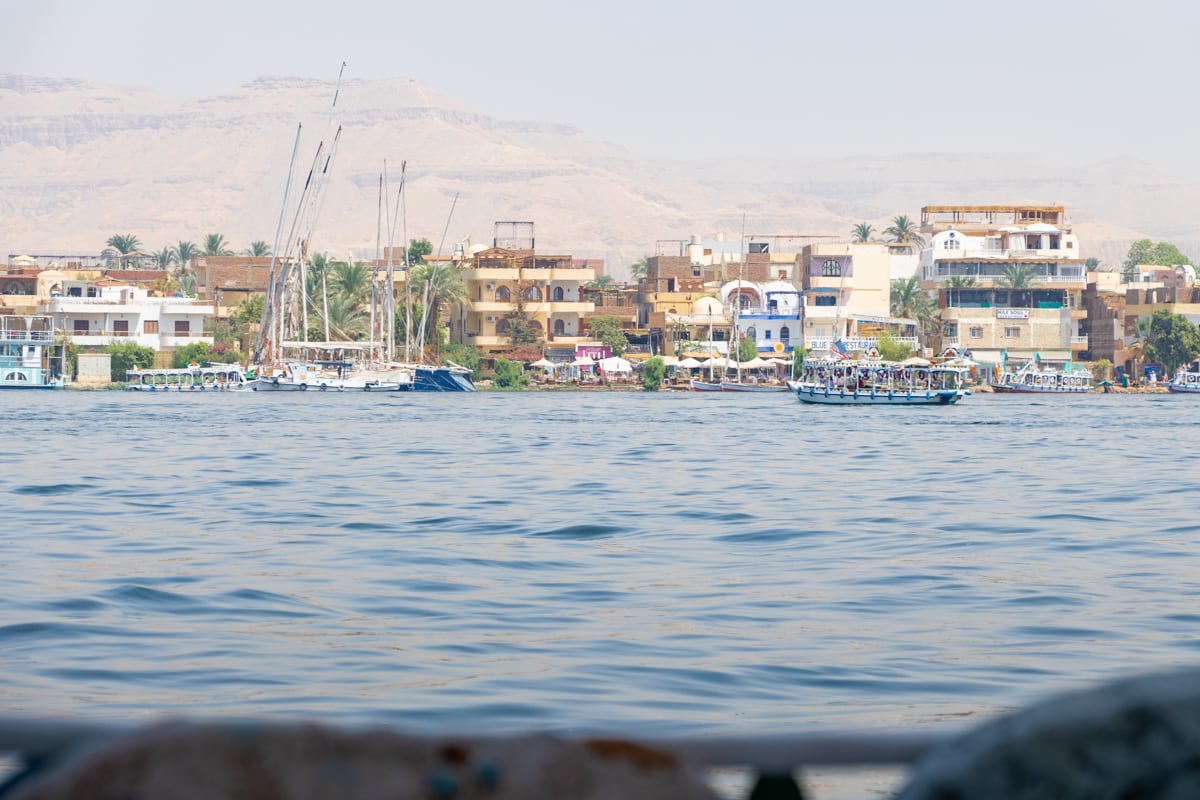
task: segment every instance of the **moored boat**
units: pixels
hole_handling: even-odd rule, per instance
[[[722,388],[721,382],[705,381],[695,378],[690,379],[690,387],[691,391],[706,392],[720,392]]]
[[[150,369],[135,368],[126,372],[127,389],[139,391],[228,391],[246,388],[247,380],[241,366],[237,364],[221,364],[211,363],[205,366],[193,365],[182,368]]]
[[[1164,383],[1169,392],[1184,394],[1200,394],[1200,361],[1180,369],[1171,380]]]
[[[795,393],[801,402],[812,404],[845,405],[948,405],[956,403],[969,393],[966,387],[966,369],[954,366],[891,362],[872,359],[853,360],[833,357],[804,360],[799,378],[793,384]]]
[[[788,391],[789,387],[782,383],[773,383],[769,382],[755,383],[746,383],[735,381],[724,381],[719,385],[720,391],[727,392],[775,392]]]
[[[63,387],[63,347],[54,343],[54,329],[51,317],[43,316],[0,315],[0,389],[54,389]]]
[[[1015,372],[1007,371],[1002,372],[999,380],[992,387],[998,392],[1059,394],[1077,394],[1090,392],[1092,388],[1092,376],[1088,370],[1079,365],[1065,365],[1062,369],[1041,365],[1035,362],[1024,366]]]

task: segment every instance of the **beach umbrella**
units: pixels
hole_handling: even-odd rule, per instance
[[[614,356],[609,358],[603,359],[599,362],[600,367],[604,372],[611,373],[625,373],[632,372],[632,366],[631,362],[619,357]]]
[[[573,361],[569,365],[578,367],[594,365],[596,362],[588,356],[579,356]]]
[[[678,363],[678,366],[682,368],[693,369],[697,368],[701,366],[701,362],[693,357],[688,357]]]
[[[555,369],[559,366],[557,364],[548,360],[548,359],[543,358],[531,363],[528,367],[535,368],[541,368],[549,370]]]

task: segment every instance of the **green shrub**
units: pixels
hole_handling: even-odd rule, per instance
[[[127,372],[133,368],[150,369],[154,367],[155,359],[155,351],[150,348],[141,346],[132,341],[109,344],[104,350],[110,355],[110,373],[112,382],[122,382],[126,380]]]
[[[499,388],[508,389],[522,388],[528,381],[523,374],[520,364],[499,357],[495,363],[495,370],[494,385]]]
[[[662,358],[656,356],[647,360],[643,366],[642,377],[643,385],[646,391],[658,391],[661,387],[666,368]]]

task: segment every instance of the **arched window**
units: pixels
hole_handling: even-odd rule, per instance
[[[841,277],[842,269],[840,262],[835,259],[826,259],[822,265],[822,277]]]
[[[943,241],[943,249],[948,250],[961,250],[961,240],[954,238],[949,238]]]
[[[787,326],[783,326],[780,330],[779,335],[779,339],[786,345],[790,340],[790,330]]]
[[[745,338],[753,341],[757,341],[756,337],[757,335],[755,327],[752,326],[747,328],[745,334]]]
[[[563,319],[555,319],[553,323],[553,331],[554,335],[563,335],[565,332],[565,323]],[[561,291],[560,289],[555,291]]]
[[[509,320],[502,318],[496,322],[496,326],[495,330],[497,335],[508,335],[511,331],[511,325]]]
[[[531,301],[540,301],[542,298],[542,294],[540,288],[536,286],[529,286],[524,292],[524,299]]]
[[[496,289],[495,298],[497,302],[510,302],[511,298],[511,293],[509,287],[505,286],[501,286]]]
[[[564,289],[560,286],[556,286],[553,290],[553,302],[560,302],[564,300]]]

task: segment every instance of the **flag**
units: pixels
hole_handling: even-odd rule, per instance
[[[845,360],[849,358],[845,345],[839,338],[831,344],[829,354],[833,358],[840,360]]]

